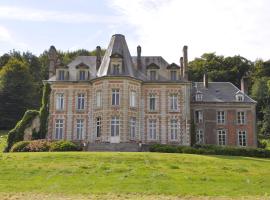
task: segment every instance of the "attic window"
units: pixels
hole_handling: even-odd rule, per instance
[[[170,72],[171,78],[172,81],[176,81],[177,79],[177,72],[175,70],[171,70]]]
[[[203,97],[202,93],[198,92],[200,93],[196,93],[195,98],[196,101],[202,101]]]
[[[151,70],[150,73],[150,80],[153,80],[151,81],[156,80],[156,70]]]
[[[244,95],[242,94],[237,94],[236,97],[236,101],[241,102],[245,101],[244,100]]]
[[[120,74],[120,64],[113,64],[113,74],[116,75]]]

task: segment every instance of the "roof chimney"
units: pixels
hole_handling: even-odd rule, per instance
[[[203,78],[204,87],[207,88],[208,88],[208,76],[207,72],[205,72]]]
[[[49,78],[50,78],[56,74],[56,66],[58,61],[58,57],[56,48],[53,46],[51,46],[48,53],[49,63]]]
[[[187,81],[188,79],[188,46],[184,46],[183,49],[183,79],[184,77]]]
[[[96,48],[96,71],[98,71],[101,64],[101,48],[102,47],[98,46]]]
[[[241,80],[241,91],[246,94],[247,94],[248,90],[248,77],[247,76],[243,76]]]
[[[137,47],[137,66],[138,70],[141,70],[141,47],[139,44]]]
[[[183,57],[180,57],[180,76],[183,77],[184,76],[183,73],[183,66],[184,68],[183,63]]]

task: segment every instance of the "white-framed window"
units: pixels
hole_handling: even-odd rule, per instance
[[[238,145],[242,147],[246,147],[247,145],[247,136],[246,131],[240,130],[238,132]]]
[[[58,80],[65,80],[65,70],[58,70]]]
[[[78,140],[82,140],[83,139],[84,127],[84,120],[82,119],[77,119],[76,124],[76,139]]]
[[[177,94],[171,94],[169,98],[170,100],[170,110],[173,111],[177,111],[178,109],[178,98]]]
[[[241,125],[241,124],[245,124],[245,112],[244,111],[241,111],[237,112],[237,123]]]
[[[217,140],[218,144],[219,145],[226,145],[226,130],[224,129],[221,129],[217,130],[217,136],[218,142]]]
[[[203,111],[200,110],[196,110],[195,113],[195,117],[194,117],[195,119],[195,123],[202,123],[203,121]]]
[[[130,94],[130,107],[136,107],[136,91],[131,91]]]
[[[202,101],[203,99],[203,94],[201,93],[196,93],[195,98],[196,101]]]
[[[56,110],[64,110],[64,94],[62,93],[57,93],[56,96]]]
[[[177,140],[177,135],[178,125],[178,121],[176,119],[172,119],[170,122],[170,139],[174,141]]]
[[[156,80],[157,74],[156,70],[150,70],[149,75],[150,73],[150,80]]]
[[[225,111],[217,111],[217,124],[225,124]]]
[[[120,73],[120,64],[113,64],[113,74],[115,75],[119,75]]]
[[[131,117],[130,120],[130,139],[135,139],[136,135],[136,118],[135,117]]]
[[[79,73],[79,80],[86,80],[86,71],[84,70],[80,70]]]
[[[172,81],[176,81],[177,79],[177,71],[173,70],[171,70],[170,73],[170,77]]]
[[[151,119],[150,118],[148,127],[149,129],[149,139],[152,140],[156,140],[157,138],[157,123],[156,119]]]
[[[115,105],[120,105],[120,90],[118,89],[112,89],[112,105],[117,106]]]
[[[155,111],[156,109],[156,95],[154,94],[150,94],[149,97],[149,110],[151,111]]]
[[[113,116],[111,120],[111,136],[119,136],[120,130],[120,120],[118,116]]]
[[[84,110],[85,108],[85,94],[81,93],[80,92],[77,96],[77,110]]]
[[[203,130],[201,129],[197,129],[196,132],[196,144],[204,144],[204,137]]]
[[[244,100],[244,95],[242,94],[237,94],[236,97],[236,101],[241,102],[245,101]]]
[[[102,94],[100,90],[96,92],[96,105],[97,107],[101,107],[102,105]]]
[[[56,119],[55,124],[55,139],[59,140],[63,139],[64,120],[62,119]]]
[[[101,136],[101,117],[97,117],[96,120],[96,136],[97,138]]]

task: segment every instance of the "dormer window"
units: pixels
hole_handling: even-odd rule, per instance
[[[173,63],[167,66],[168,74],[168,79],[172,80],[170,81],[174,81],[178,80],[178,73],[180,73],[180,68],[177,64]]]
[[[236,97],[236,101],[241,102],[245,101],[244,100],[244,95],[242,94],[237,94]]]
[[[177,79],[177,72],[175,70],[171,70],[170,72],[170,76],[172,81],[176,81]]]
[[[203,96],[201,92],[197,92],[195,96],[195,100],[198,101],[202,101],[203,100]]]
[[[111,55],[111,59],[110,68],[111,68],[110,70],[112,75],[118,75],[122,74],[123,70],[122,61],[123,63],[123,58],[121,54],[115,53]]]
[[[65,80],[65,70],[58,70],[58,80]]]
[[[155,79],[156,81],[156,71],[155,70],[151,70],[150,73],[150,80],[154,81]]]
[[[120,74],[120,64],[113,64],[113,74],[116,75]]]
[[[76,66],[77,72],[77,80],[82,81],[84,81],[88,79],[89,77],[89,73],[88,69],[89,71],[89,66],[85,65],[87,64],[81,63]]]
[[[86,71],[84,70],[80,70],[79,73],[79,80],[86,80]]]
[[[56,66],[56,76],[57,80],[61,81],[68,80],[69,78],[69,74],[68,67],[66,66],[62,63],[60,63],[60,64]]]
[[[153,81],[158,80],[158,71],[160,68],[157,64],[153,63],[150,64],[146,67],[147,71],[147,75],[149,80]]]

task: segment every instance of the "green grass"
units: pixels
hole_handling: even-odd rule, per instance
[[[6,143],[8,130],[0,130],[0,152],[2,152],[6,146]]]
[[[221,156],[208,156],[181,154],[141,153],[119,153],[97,152],[93,153],[89,152],[70,152],[62,153],[16,153],[0,154],[0,194],[44,194],[59,195],[64,194],[68,196],[85,195],[101,195],[112,194],[119,198],[123,195],[137,196],[137,195],[186,196],[204,197],[202,196],[233,197],[248,196],[252,199],[265,196],[269,197],[270,191],[270,160],[253,158]]]

